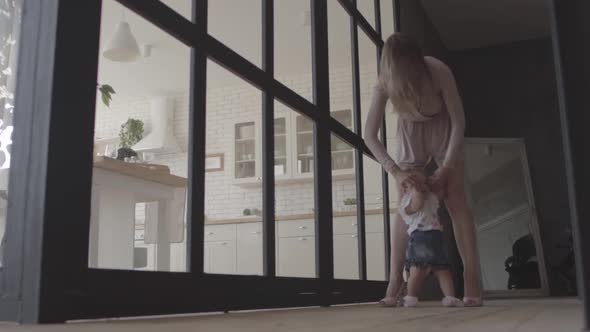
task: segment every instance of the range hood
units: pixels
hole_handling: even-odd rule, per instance
[[[135,145],[131,148],[138,152],[160,152],[170,153],[180,151],[180,148],[173,134],[173,99],[166,97],[158,97],[150,99],[151,132]]]

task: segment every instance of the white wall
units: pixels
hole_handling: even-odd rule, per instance
[[[224,153],[225,167],[222,172],[206,173],[206,214],[208,219],[222,219],[240,217],[245,207],[261,207],[262,196],[260,188],[246,189],[233,185],[231,172],[232,162],[232,132],[234,124],[244,118],[260,118],[261,110],[261,92],[228,73],[228,84],[220,88],[212,88],[207,91],[207,153]],[[99,106],[97,110],[95,130],[95,136],[101,138],[117,137],[121,124],[130,117],[143,120],[147,134],[151,127],[149,116],[149,100],[145,98],[121,104],[117,104],[117,95],[114,95],[113,103],[109,109]],[[182,151],[178,153],[166,154],[158,154],[155,163],[169,166],[173,174],[187,177],[188,109],[188,94],[174,95],[174,133]],[[313,185],[309,183],[277,187],[276,194],[277,214],[284,215],[310,213],[313,206]],[[352,107],[352,92],[350,68],[331,69],[330,84],[331,110],[348,109]],[[367,113],[372,87],[376,81],[376,72],[373,67],[361,70],[361,91],[363,115]],[[311,75],[299,75],[281,78],[281,81],[310,100],[312,95]],[[342,201],[346,198],[355,196],[355,187],[354,180],[334,181],[334,209],[343,210]],[[285,106],[279,105],[276,112],[288,110]]]

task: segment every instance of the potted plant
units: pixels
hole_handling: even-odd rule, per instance
[[[348,211],[352,211],[356,205],[357,203],[356,198],[346,198],[343,202],[344,205],[346,210]]]
[[[140,141],[143,137],[144,129],[144,124],[142,120],[129,118],[125,123],[121,125],[121,129],[119,135],[120,143],[120,147],[117,151],[117,160],[123,160],[129,157],[135,157],[138,155],[131,147]]]

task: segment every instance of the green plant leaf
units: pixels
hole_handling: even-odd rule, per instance
[[[103,104],[104,104],[108,107],[110,107],[110,102],[111,98],[108,94],[102,93],[101,96]]]
[[[114,89],[110,85],[106,84],[102,85],[98,85],[98,90],[100,91],[101,95],[102,102],[108,107],[110,107],[110,102],[112,99],[112,94],[116,93]]]
[[[116,93],[114,89],[112,88],[113,87],[107,84],[105,84],[101,86],[101,89],[105,92],[109,93],[110,94],[114,94]]]

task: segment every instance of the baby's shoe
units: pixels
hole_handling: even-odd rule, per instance
[[[417,297],[409,296],[405,296],[403,299],[403,303],[404,307],[413,307],[417,306],[418,302],[418,298]]]
[[[463,302],[459,299],[455,297],[449,296],[447,296],[442,299],[442,305],[445,307],[461,307],[463,306]]]

